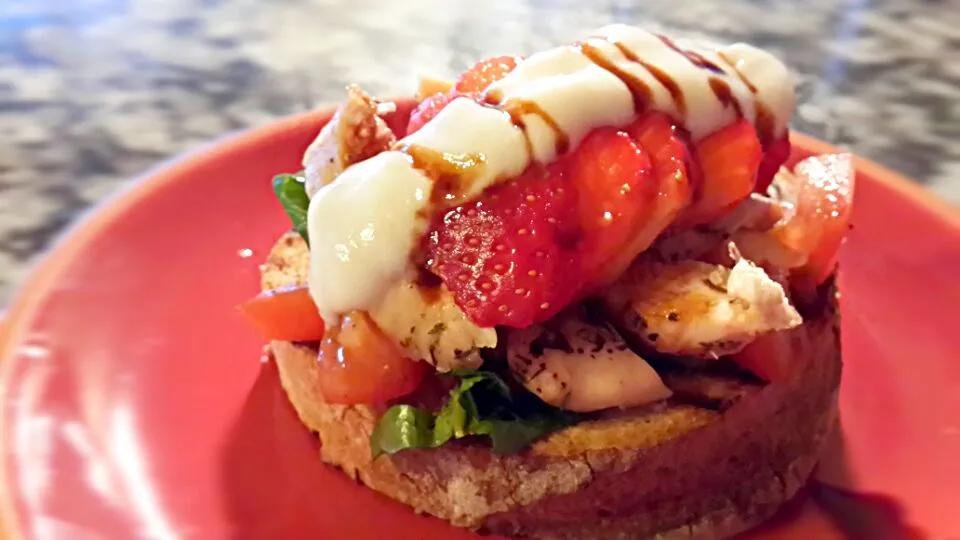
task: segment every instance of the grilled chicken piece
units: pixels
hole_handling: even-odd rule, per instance
[[[674,262],[691,259],[720,264],[725,263],[732,263],[727,257],[727,244],[743,235],[754,236],[763,235],[792,210],[789,206],[771,197],[754,193],[721,218],[712,222],[669,234],[659,239],[646,253],[662,262]],[[747,258],[754,260],[751,250],[744,250],[740,242],[736,242]]]
[[[443,372],[456,368],[477,368],[481,363],[479,349],[496,347],[497,335],[494,329],[478,327],[471,322],[454,302],[452,294],[442,286],[426,289],[405,281],[386,295],[380,306],[369,314],[384,333],[399,343],[410,358],[423,359]],[[309,252],[305,242],[297,233],[292,231],[285,234],[272,249],[266,263],[261,266],[263,290],[307,284],[309,264]]]
[[[510,367],[524,386],[547,403],[571,411],[585,412],[617,407],[625,408],[662,400],[671,396],[671,391],[664,385],[659,376],[647,362],[628,348],[619,334],[606,323],[587,322],[579,313],[565,313],[546,323],[519,330],[511,330],[507,337],[507,356]]]
[[[404,282],[393,288],[385,297],[379,306],[368,313],[385,334],[396,340],[410,358],[421,359],[433,365],[438,371],[445,372],[458,368],[478,368],[482,362],[479,352],[481,348],[494,348],[497,343],[497,334],[493,328],[480,328],[470,321],[454,301],[453,295],[442,285],[426,287],[410,282]]]
[[[448,80],[425,76],[419,78],[418,89],[415,95],[417,102],[421,102],[428,97],[438,94],[445,93],[451,90],[454,86],[454,82]]]
[[[638,260],[630,270],[603,295],[603,303],[618,325],[636,339],[662,353],[703,358],[712,358],[737,352],[757,336],[765,333],[792,328],[802,323],[800,315],[791,304],[782,286],[768,276],[764,270],[741,257],[732,268],[695,261],[683,261],[671,264]]]
[[[338,109],[328,124],[324,126],[304,154],[303,163],[307,196],[311,197],[323,186],[330,183],[349,165],[367,159],[388,149],[397,139],[380,115],[390,109],[386,104],[380,104],[358,87],[353,84],[347,88],[348,98]]]

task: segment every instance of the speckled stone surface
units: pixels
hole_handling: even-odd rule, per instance
[[[510,52],[525,53],[571,40],[609,21],[655,24],[668,31],[751,42],[779,54],[801,77],[799,106],[793,127],[840,144],[915,178],[954,203],[960,200],[960,1],[840,0],[769,1],[584,0],[348,0],[3,0],[0,4],[0,308],[46,246],[78,213],[153,165],[223,133],[267,123],[276,118],[340,99],[344,85],[354,81],[381,95],[411,93],[418,74],[451,75],[482,56]]]

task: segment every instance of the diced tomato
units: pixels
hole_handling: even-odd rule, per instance
[[[850,154],[832,154],[807,158],[796,165],[792,177],[785,174],[783,182],[791,182],[795,185],[782,186],[781,192],[795,194],[795,209],[792,217],[773,231],[779,240],[790,249],[808,255],[807,264],[797,273],[800,278],[811,281],[813,285],[823,282],[834,269],[838,252],[849,227],[855,186],[855,172]]]
[[[791,351],[788,334],[783,332],[775,332],[761,335],[739,352],[733,355],[732,359],[739,365],[765,381],[772,382],[787,379],[792,369],[797,368],[789,363],[794,356]]]
[[[493,83],[501,79],[515,68],[522,58],[518,56],[499,56],[479,62],[463,73],[455,84],[454,88],[457,93],[482,92]]]
[[[761,145],[752,124],[745,120],[741,120],[708,136],[696,143],[695,152],[703,177],[693,203],[678,219],[678,225],[689,226],[712,221],[724,213],[732,206],[748,196],[753,191],[762,155]]]
[[[306,286],[296,286],[287,288],[266,291],[238,306],[240,312],[247,322],[266,338],[271,340],[294,341],[316,341],[321,339],[324,333],[324,323]]]
[[[321,344],[318,360],[318,374],[317,383],[325,401],[338,404],[381,403],[410,393],[417,389],[426,372],[426,364],[405,358],[398,345],[381,331],[365,312],[353,312],[343,317],[339,329],[328,334]]]

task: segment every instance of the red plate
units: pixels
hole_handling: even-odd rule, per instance
[[[258,289],[258,264],[288,223],[271,192],[269,178],[277,172],[297,170],[299,157],[330,111],[295,118],[222,142],[162,168],[97,210],[59,243],[14,303],[1,353],[4,394],[0,428],[7,527],[31,538],[398,538],[467,538],[472,536],[379,497],[318,463],[316,442],[299,424],[280,390],[273,365],[259,362],[262,341],[240,321],[233,307]],[[843,433],[821,470],[826,481],[857,491],[857,496],[816,484],[759,535],[764,538],[837,538],[838,526],[859,537],[960,538],[960,332],[957,327],[960,302],[960,216],[902,178],[860,159],[854,227],[842,258],[843,331],[846,366],[841,396]],[[797,135],[795,157],[834,150],[822,143]],[[832,512],[850,519],[826,520]]]

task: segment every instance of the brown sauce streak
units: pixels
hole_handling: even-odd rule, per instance
[[[447,207],[456,205],[463,201],[470,190],[477,175],[485,163],[485,157],[479,154],[454,154],[439,151],[418,145],[409,145],[398,148],[412,158],[414,167],[433,180],[433,187],[431,191],[431,207],[443,206]]]
[[[721,68],[698,53],[682,49],[668,37],[661,35],[656,35],[665,45],[683,56],[695,66],[711,71],[718,74],[724,74],[725,72]]]
[[[775,116],[769,107],[758,100],[756,102],[756,120],[755,124],[759,140],[765,144],[773,140],[775,132]]]
[[[464,202],[478,173],[484,165],[484,156],[477,154],[451,154],[416,145],[409,145],[396,148],[412,157],[414,167],[422,172],[433,181],[430,204],[420,212],[423,219],[431,219],[438,208],[449,208]],[[570,148],[569,136],[549,113],[533,101],[521,99],[504,100],[503,91],[489,90],[484,95],[484,103],[507,114],[514,126],[523,132],[528,156],[533,157],[533,146],[524,117],[529,114],[538,117],[554,132],[556,154],[565,154]],[[625,84],[631,93],[636,114],[641,114],[650,108],[653,96],[650,86],[643,80],[623,68],[606,56],[599,47],[582,42],[574,45],[578,51],[596,65],[615,76]],[[641,65],[668,91],[681,117],[686,117],[687,109],[683,90],[674,78],[660,68],[646,62],[624,44],[609,40],[628,61]],[[657,35],[662,43],[684,57],[695,66],[722,75],[726,74],[721,68],[698,53],[682,49],[667,36]],[[718,77],[710,77],[709,84],[714,94],[725,107],[733,107],[739,117],[743,117],[742,109],[727,83]],[[756,126],[761,140],[771,140],[774,129],[774,118],[770,109],[758,102]],[[721,52],[720,57],[730,66],[751,92],[756,93],[756,88]]]
[[[648,85],[642,80],[621,68],[604,55],[602,51],[598,48],[585,43],[582,43],[577,46],[582,54],[599,67],[611,73],[623,82],[628,88],[632,95],[634,103],[635,113],[638,114],[648,109],[652,98],[652,92]]]
[[[756,86],[736,67],[736,63],[734,62],[721,51],[716,52],[720,58],[724,60],[735,73],[743,84],[746,86],[751,93],[756,94],[758,90]]]
[[[725,81],[717,77],[711,77],[709,80],[709,85],[714,94],[724,107],[733,107],[739,119],[743,117],[743,112],[739,102],[734,96],[730,87]]]
[[[417,275],[414,281],[417,290],[426,305],[432,305],[440,300],[442,293],[442,287],[443,283],[441,277],[420,266],[417,270]]]
[[[561,154],[566,153],[569,149],[570,143],[568,134],[562,129],[553,117],[533,101],[517,99],[512,99],[500,103],[499,108],[509,116],[514,125],[523,131],[527,142],[527,146],[532,158],[532,143],[529,138],[523,116],[530,114],[538,117],[554,131],[555,137],[555,146],[557,154]]]
[[[682,89],[676,81],[671,76],[661,69],[644,61],[636,54],[622,43],[618,42],[610,42],[616,46],[623,56],[630,61],[638,64],[642,66],[667,90],[674,102],[678,112],[681,117],[686,117],[686,109],[685,98]]]
[[[512,114],[508,111],[500,111],[508,115],[513,125],[523,133],[526,151],[526,155],[532,160],[533,156],[533,145],[528,133],[526,124],[521,115]],[[488,89],[483,95],[485,103],[494,108],[498,108],[504,97],[502,91]]]

